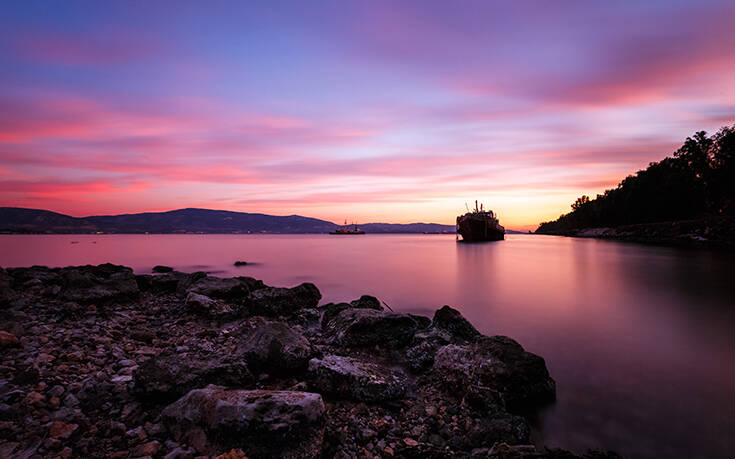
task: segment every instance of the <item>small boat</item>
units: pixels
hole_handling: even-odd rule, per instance
[[[356,235],[365,234],[365,231],[359,229],[356,223],[351,224],[353,225],[348,225],[345,219],[345,224],[340,228],[335,231],[328,233],[334,235]]]
[[[496,241],[504,239],[505,231],[504,227],[500,225],[493,211],[484,210],[482,205],[478,206],[478,202],[474,201],[476,205],[473,211],[468,210],[466,214],[457,217],[456,222],[456,230],[458,234],[462,236],[462,241],[467,242]]]

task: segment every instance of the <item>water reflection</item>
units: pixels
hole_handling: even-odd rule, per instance
[[[459,308],[483,333],[511,335],[529,350],[545,357],[552,376],[557,380],[558,401],[539,416],[542,442],[579,450],[591,447],[615,449],[633,458],[684,457],[729,457],[735,445],[735,368],[731,364],[735,349],[735,259],[717,253],[545,236],[511,235],[505,241],[483,244],[456,244],[452,235],[373,235],[339,238],[322,235],[186,235],[154,236],[0,236],[0,266],[61,265],[112,262],[132,266],[139,272],[148,272],[159,263],[187,271],[202,270],[229,275],[251,275],[273,285],[294,285],[307,280],[318,284],[326,301],[349,300],[367,292],[380,298],[397,310],[429,314],[445,303]],[[233,267],[234,260],[254,261],[246,266]]]

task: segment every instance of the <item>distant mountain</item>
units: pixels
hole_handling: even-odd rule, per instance
[[[190,208],[170,211],[104,216],[73,217],[54,212],[43,210],[8,207],[0,207],[0,232],[11,233],[182,233],[326,233],[339,228],[337,224],[323,220],[295,215],[284,216]],[[367,223],[359,226],[368,233],[399,233],[454,232],[454,226],[429,223],[395,224],[376,223]]]

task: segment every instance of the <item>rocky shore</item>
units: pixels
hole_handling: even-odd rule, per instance
[[[456,310],[444,305],[432,318],[386,311],[375,297],[365,296],[350,302],[322,304],[319,289],[308,282],[292,288],[276,288],[250,277],[218,278],[200,272],[188,274],[164,269],[153,275],[135,275],[130,268],[108,265],[59,268],[36,267],[0,269],[0,458],[143,457],[174,459],[201,457],[497,457],[569,458],[580,457],[566,451],[533,446],[526,414],[555,399],[555,385],[541,357],[527,352],[509,337],[482,335]],[[614,458],[614,453],[588,452],[582,458]]]
[[[730,251],[735,250],[735,218],[721,216],[694,220],[624,225],[614,227],[592,228],[558,228],[553,225],[546,224],[537,230],[536,234],[558,235],[562,236],[595,238],[656,245],[681,247],[706,248]]]

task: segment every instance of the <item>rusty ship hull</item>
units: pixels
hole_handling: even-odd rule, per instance
[[[476,208],[475,211],[457,217],[456,224],[456,230],[458,234],[462,236],[462,241],[469,242],[474,242],[495,241],[504,240],[505,230],[500,224],[492,211],[486,211]]]

